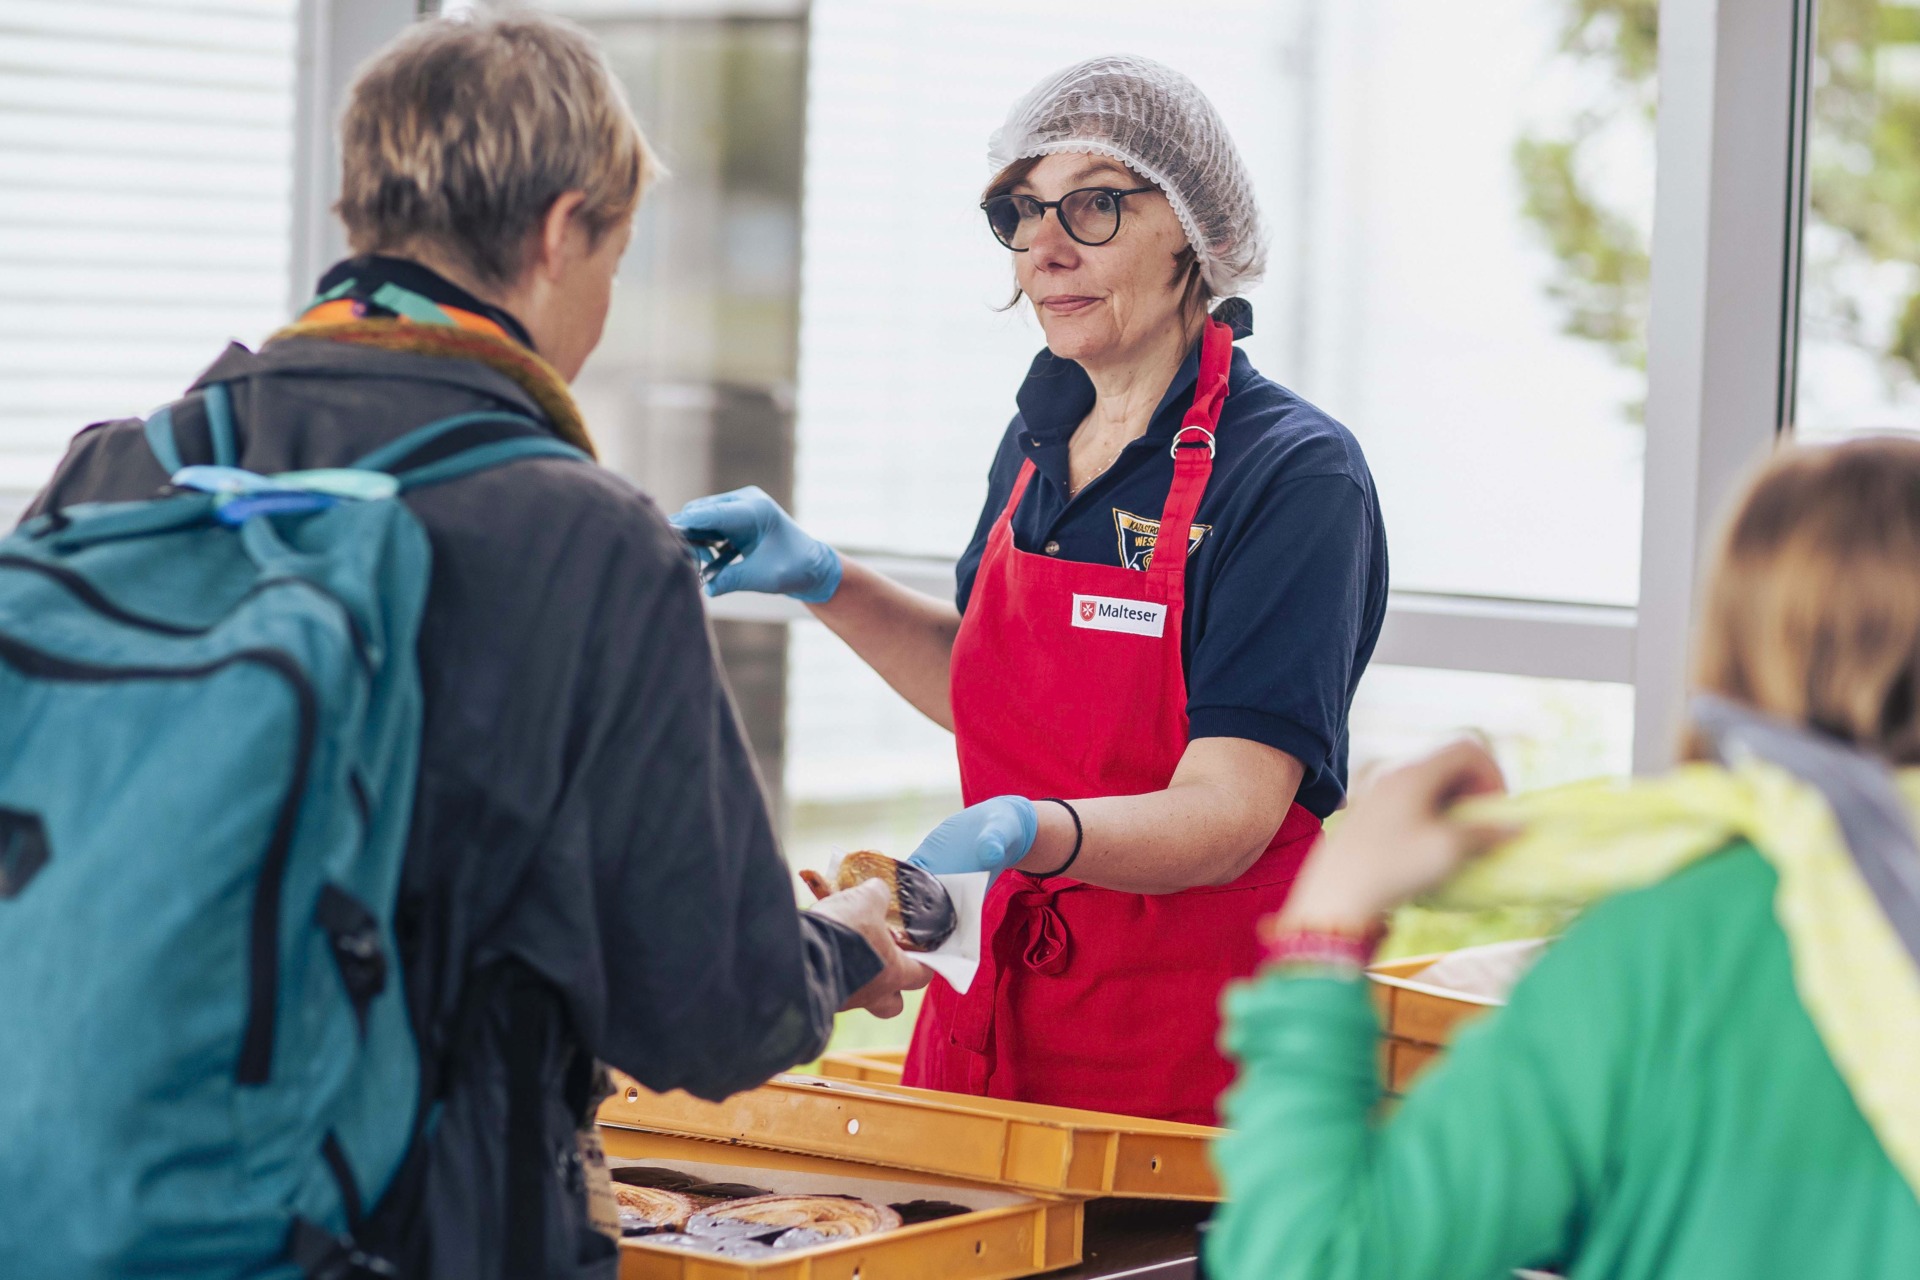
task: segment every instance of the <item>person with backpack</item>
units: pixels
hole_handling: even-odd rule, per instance
[[[1480,746],[1462,743],[1380,779],[1311,856],[1296,892],[1269,932],[1267,972],[1229,994],[1227,1041],[1243,1070],[1224,1107],[1232,1131],[1215,1150],[1229,1202],[1209,1235],[1206,1273],[1217,1280],[1437,1280],[1541,1267],[1576,1280],[1787,1280],[1920,1275],[1920,712],[1920,441],[1885,438],[1785,450],[1762,471],[1735,511],[1704,594],[1686,763],[1664,776],[1457,802],[1501,789],[1498,767]],[[1381,1108],[1377,1020],[1362,971],[1382,913],[1416,896],[1442,908],[1599,902],[1556,941],[1501,1008],[1465,1030],[1394,1111]]]
[[[618,1230],[592,1207],[605,1174],[591,1130],[607,1063],[645,1084],[719,1099],[819,1054],[842,1007],[893,1015],[928,973],[894,945],[879,885],[835,895],[802,914],[707,629],[695,566],[651,500],[591,461],[594,446],[566,385],[602,336],[613,275],[655,163],[606,62],[583,31],[554,19],[420,22],[361,69],[342,122],[342,216],[355,255],[327,273],[305,314],[254,352],[233,345],[175,402],[146,419],[88,427],[0,554],[0,1276],[612,1278]]]

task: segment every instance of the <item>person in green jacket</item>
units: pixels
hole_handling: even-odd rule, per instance
[[[1485,750],[1461,743],[1382,778],[1314,852],[1285,911],[1269,925],[1267,970],[1228,995],[1225,1043],[1242,1067],[1215,1156],[1228,1198],[1205,1249],[1210,1280],[1436,1280],[1544,1268],[1581,1280],[1920,1277],[1920,856],[1914,837],[1920,754],[1920,442],[1883,439],[1784,451],[1756,479],[1728,528],[1707,594],[1695,684],[1705,694],[1684,766],[1662,779],[1487,801],[1503,784]],[[1412,899],[1485,903],[1513,895],[1571,901],[1634,883],[1586,912],[1494,1013],[1467,1029],[1396,1110],[1382,1109],[1375,1013],[1361,969],[1368,939],[1385,913]]]

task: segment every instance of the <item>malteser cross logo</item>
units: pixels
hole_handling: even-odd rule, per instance
[[[1159,638],[1164,632],[1168,605],[1128,599],[1082,595],[1076,593],[1073,597],[1072,623],[1075,627]]]

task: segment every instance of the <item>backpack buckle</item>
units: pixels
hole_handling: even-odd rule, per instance
[[[305,1217],[295,1217],[290,1229],[287,1250],[288,1259],[301,1269],[308,1280],[396,1280],[401,1273],[390,1261],[359,1249],[350,1237],[339,1237]]]
[[[322,885],[315,913],[316,921],[328,937],[335,960],[362,1034],[366,1035],[368,1012],[373,1000],[386,987],[387,963],[378,919],[360,901],[331,883]]]

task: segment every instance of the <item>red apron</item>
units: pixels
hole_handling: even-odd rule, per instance
[[[1122,893],[1074,881],[1008,872],[998,877],[985,905],[982,967],[965,997],[935,978],[917,1024],[904,1071],[909,1085],[1189,1122],[1214,1123],[1216,1100],[1233,1073],[1216,1047],[1221,987],[1257,964],[1256,921],[1280,907],[1321,823],[1296,804],[1255,866],[1231,884],[1160,895]],[[1195,398],[1174,441],[1175,470],[1148,570],[1070,562],[1020,551],[1013,544],[1010,521],[1035,470],[1028,460],[990,535],[953,651],[951,697],[963,792],[967,805],[1001,794],[1078,799],[1165,790],[1188,743],[1182,636],[1190,526],[1211,474],[1214,430],[1226,395],[1233,341],[1227,325],[1208,321]]]

